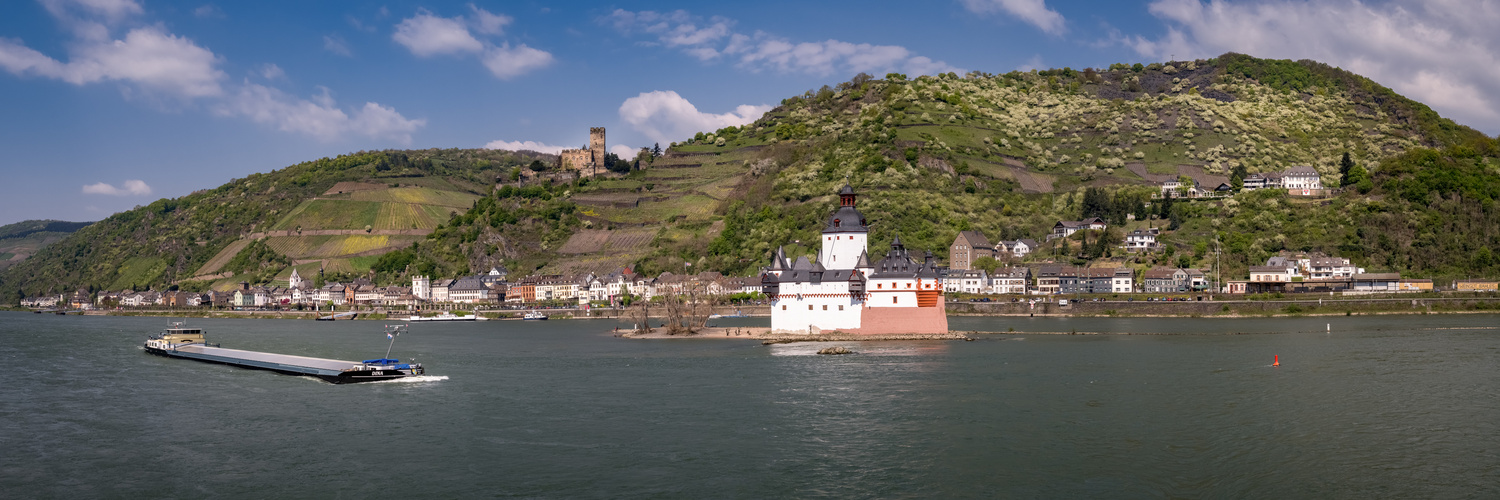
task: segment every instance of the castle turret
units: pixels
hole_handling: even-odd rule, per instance
[[[819,261],[827,269],[853,269],[857,266],[858,257],[867,250],[868,225],[866,219],[857,209],[857,194],[847,183],[839,192],[840,206],[829,218],[822,233],[824,238]]]

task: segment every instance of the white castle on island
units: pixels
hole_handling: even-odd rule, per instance
[[[763,291],[771,301],[772,331],[778,333],[813,334],[832,331],[855,334],[948,333],[944,302],[942,280],[930,253],[920,262],[913,260],[897,235],[883,259],[872,265],[867,254],[868,223],[856,207],[857,195],[847,184],[839,192],[840,206],[830,217],[822,232],[822,249],[814,262],[803,256],[789,263],[783,248],[779,248],[761,277]]]

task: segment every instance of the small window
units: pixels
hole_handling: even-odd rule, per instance
[[[808,305],[808,310],[814,310],[814,309],[813,305]]]
[[[883,284],[877,284],[877,289],[879,289],[883,288]]]
[[[825,311],[829,309],[828,308],[827,305],[823,305],[821,309]]]
[[[892,298],[892,302],[893,304],[897,303],[898,299],[898,297],[893,296]]]
[[[838,310],[842,311],[844,310],[844,306],[843,305],[839,305],[838,308]]]
[[[782,305],[782,310],[786,310],[787,308],[787,306],[786,305]]]

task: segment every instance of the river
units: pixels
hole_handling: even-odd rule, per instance
[[[0,313],[0,357],[10,370],[0,391],[0,497],[55,498],[100,497],[374,498],[399,497],[907,498],[1088,497],[1496,498],[1500,489],[1500,316],[1458,315],[1237,319],[951,318],[952,329],[1032,332],[979,336],[977,341],[848,343],[855,355],[816,356],[820,344],[771,345],[745,340],[630,340],[611,337],[608,321],[418,323],[396,341],[393,355],[429,366],[424,380],[338,386],[313,379],[147,355],[139,344],[167,324],[164,318],[90,317]],[[387,348],[380,321],[187,320],[226,347],[345,359],[378,358]],[[1057,335],[1038,332],[1152,333],[1157,335]],[[765,325],[765,319],[723,320],[725,325]]]

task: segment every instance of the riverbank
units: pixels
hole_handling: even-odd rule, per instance
[[[613,332],[618,337],[634,339],[747,339],[762,340],[762,344],[776,344],[802,342],[868,341],[952,340],[973,340],[963,332],[952,332],[936,334],[906,334],[860,335],[837,333],[800,335],[772,333],[769,329],[762,327],[710,327],[700,329],[690,334],[668,334],[665,329],[655,329],[650,333],[642,334],[621,330]]]
[[[1034,304],[1025,301],[977,302],[950,301],[946,304],[949,317],[980,316],[1013,317],[1205,318],[1249,318],[1327,316],[1453,314],[1500,313],[1500,296],[1434,297],[1429,295],[1421,298],[1364,298],[1318,297],[1265,300],[1217,300],[1153,301],[1101,297],[1078,300],[1059,296],[1049,296]],[[327,311],[249,311],[192,309],[136,309],[132,310],[84,311],[85,315],[209,318],[312,319],[331,314]],[[593,308],[587,311],[580,309],[547,309],[542,311],[554,319],[604,319],[623,318],[625,310],[605,308]],[[726,315],[737,313],[756,318],[770,317],[768,306],[722,306],[714,312]],[[386,320],[403,319],[413,313],[409,311],[358,311],[355,320]],[[524,310],[480,310],[480,315],[490,319],[517,319]],[[1068,305],[1058,304],[1061,299],[1068,300]],[[351,311],[335,311],[334,314],[346,314]]]
[[[1080,301],[1054,296],[1033,305],[1027,302],[947,302],[948,316],[1047,317],[1106,317],[1165,318],[1170,317],[1215,318],[1382,315],[1387,314],[1411,314],[1490,313],[1500,312],[1500,297],[1358,298],[1305,298],[1278,300],[1211,300],[1169,301],[1093,300],[1086,298]],[[1059,305],[1059,299],[1067,299],[1068,305]]]

